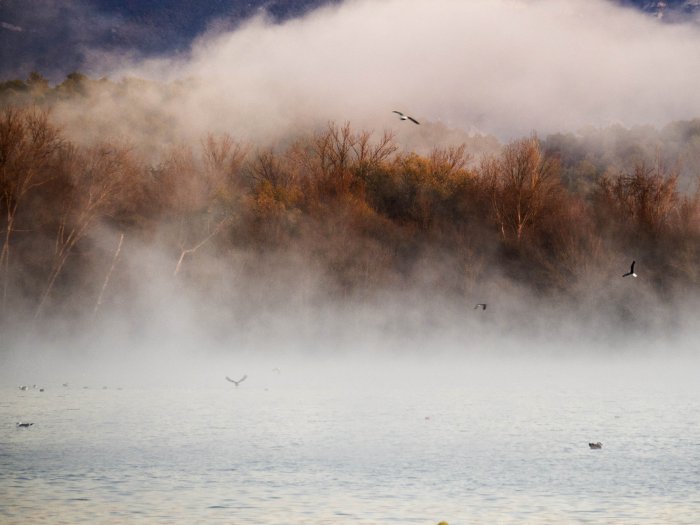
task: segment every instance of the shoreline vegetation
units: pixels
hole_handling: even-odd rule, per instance
[[[466,143],[434,147],[425,154],[401,150],[392,132],[376,133],[333,122],[287,138],[276,146],[251,143],[225,133],[208,133],[192,143],[168,144],[148,155],[124,134],[95,133],[90,140],[74,140],[55,120],[52,107],[66,99],[78,108],[98,91],[116,97],[126,85],[73,73],[53,87],[37,72],[26,79],[0,82],[0,326],[22,319],[41,319],[67,315],[90,318],[133,288],[136,246],[155,246],[163,256],[163,278],[204,291],[216,290],[227,279],[250,280],[286,260],[297,260],[305,270],[323,277],[322,294],[333,300],[359,299],[421,282],[434,293],[470,300],[486,280],[514,283],[535,295],[575,303],[591,296],[591,289],[604,290],[619,321],[634,323],[629,304],[642,296],[610,289],[635,258],[640,276],[636,285],[664,304],[695,296],[700,288],[700,191],[700,119],[672,123],[662,129],[613,127],[539,137],[535,134],[498,145],[497,151],[477,156]]]

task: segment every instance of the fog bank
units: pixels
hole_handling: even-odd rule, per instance
[[[193,136],[218,130],[249,137],[282,136],[299,127],[334,121],[372,129],[399,128],[392,110],[399,109],[424,122],[438,122],[460,129],[492,133],[505,140],[537,130],[541,134],[613,123],[663,125],[669,121],[700,116],[700,101],[696,95],[700,71],[693,67],[700,52],[700,30],[697,26],[664,24],[644,14],[603,0],[538,0],[477,0],[469,2],[409,0],[356,0],[314,11],[304,17],[277,24],[258,16],[232,31],[209,32],[197,39],[187,56],[132,61],[128,56],[94,55],[90,68],[113,77],[132,76],[169,81],[186,81],[186,87],[173,99],[149,100]],[[95,106],[94,111],[108,110],[109,106]]]

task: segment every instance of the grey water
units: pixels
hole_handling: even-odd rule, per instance
[[[423,524],[564,523],[696,524],[700,522],[700,401],[696,367],[685,363],[527,363],[471,363],[464,361],[426,366],[329,365],[315,368],[259,365],[239,387],[225,381],[223,370],[212,368],[210,384],[162,386],[74,383],[62,387],[63,378],[25,391],[6,383],[0,391],[0,522],[5,524],[60,523],[99,523],[356,524],[411,523]],[[589,450],[589,441],[602,441],[602,450]],[[30,428],[16,428],[17,421],[34,422]]]

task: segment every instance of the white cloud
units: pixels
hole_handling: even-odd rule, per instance
[[[696,66],[700,50],[700,31],[696,26],[663,24],[649,16],[600,0],[371,0],[357,0],[312,12],[303,18],[276,25],[260,17],[231,32],[201,36],[187,58],[148,60],[110,71],[111,76],[130,75],[170,80],[193,77],[198,85],[169,109],[183,125],[196,132],[223,131],[252,134],[283,133],[298,124],[347,121],[374,128],[394,127],[392,109],[402,109],[421,119],[469,129],[475,128],[507,138],[537,130],[542,133],[610,123],[663,125],[669,121],[700,116],[700,99],[697,95],[700,71]]]
[[[21,32],[24,30],[20,27],[3,21],[0,21],[0,27],[1,27],[10,31],[17,32]]]

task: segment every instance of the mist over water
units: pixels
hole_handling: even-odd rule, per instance
[[[207,387],[222,382],[225,375],[268,375],[273,368],[285,369],[299,383],[335,384],[336,379],[349,385],[380,383],[406,385],[423,382],[422,371],[436,370],[435,382],[460,383],[460,371],[486,366],[503,373],[530,375],[523,370],[561,366],[560,373],[577,375],[578,368],[614,366],[623,381],[625,366],[650,366],[687,362],[689,371],[698,363],[696,300],[663,303],[650,291],[643,301],[606,306],[605,287],[576,303],[555,296],[535,297],[529,289],[500,288],[492,282],[478,293],[448,299],[442,290],[425,286],[403,289],[386,290],[369,297],[333,298],[319,292],[318,276],[299,267],[285,279],[275,266],[274,273],[252,282],[245,279],[211,293],[184,282],[173,281],[171,275],[148,267],[139,259],[139,273],[130,279],[128,289],[114,292],[119,296],[93,315],[74,319],[55,317],[33,324],[29,321],[4,331],[0,381],[6,387],[22,384],[83,384],[93,387],[101,385]],[[488,303],[486,311],[473,308],[477,301]],[[640,280],[629,286],[640,288],[647,286]],[[198,258],[194,264],[208,264],[207,259]]]
[[[277,245],[253,245],[258,238],[237,224],[205,243],[216,219],[216,198],[237,221],[253,198],[235,184],[213,191],[198,153],[208,133],[228,133],[249,157],[260,159],[269,148],[287,162],[310,145],[309,133],[346,121],[379,141],[382,130],[391,131],[410,171],[410,153],[468,141],[468,168],[503,150],[502,142],[532,133],[576,132],[614,123],[662,127],[674,120],[700,117],[699,81],[700,31],[697,26],[669,25],[601,0],[494,0],[482,1],[350,0],[279,24],[258,15],[234,29],[214,29],[200,36],[188,53],[154,59],[89,53],[88,73],[112,79],[76,98],[57,98],[50,115],[77,148],[105,142],[134,151],[144,177],[167,181],[167,169],[174,171],[173,217],[128,216],[123,248],[113,215],[95,223],[57,285],[42,317],[23,293],[29,271],[22,268],[0,334],[0,489],[0,521],[42,523],[61,513],[71,523],[94,520],[85,505],[100,509],[102,521],[292,523],[582,523],[691,523],[700,510],[696,369],[699,363],[697,314],[700,299],[694,286],[660,286],[666,277],[649,252],[629,253],[605,237],[558,274],[559,288],[524,270],[506,266],[513,252],[498,250],[478,228],[465,230],[457,255],[440,239],[419,252],[416,229],[397,230],[396,238],[360,234],[390,223],[363,203],[332,202],[331,212],[304,221],[291,205],[280,223],[294,232]],[[674,271],[692,268],[693,249],[686,249]],[[420,126],[397,120],[395,108],[418,118]],[[638,278],[621,278],[636,258]],[[16,421],[33,421],[27,432],[14,427]],[[588,441],[603,441],[601,451],[588,450]],[[226,379],[248,377],[238,388]]]

